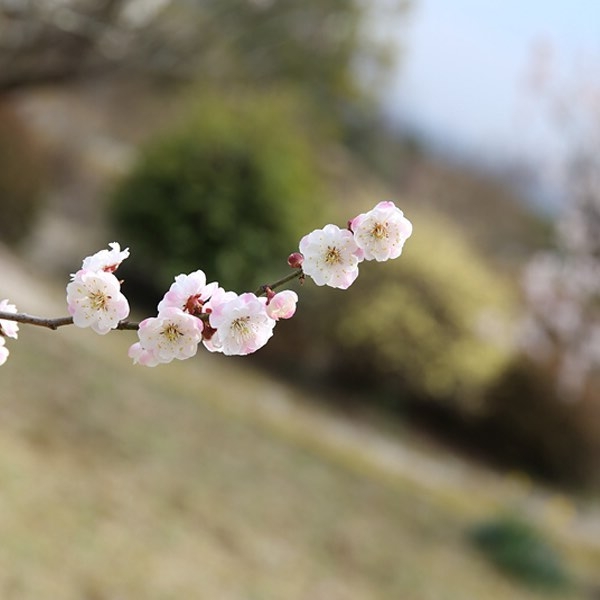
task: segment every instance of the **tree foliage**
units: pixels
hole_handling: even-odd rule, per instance
[[[120,239],[139,250],[145,261],[140,267],[143,275],[161,291],[175,274],[203,268],[209,278],[231,289],[248,289],[281,272],[286,256],[297,248],[298,240],[321,210],[319,182],[309,143],[296,114],[293,99],[281,94],[246,95],[242,98],[212,97],[199,101],[190,117],[184,119],[179,127],[153,140],[143,148],[136,166],[116,189],[112,206],[112,217]]]

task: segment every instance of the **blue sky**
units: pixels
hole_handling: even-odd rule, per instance
[[[577,77],[578,71],[596,74],[600,88],[600,0],[416,0],[410,21],[402,36],[406,43],[406,50],[398,72],[386,94],[385,103],[392,114],[413,123],[421,130],[439,140],[473,154],[531,155],[551,144],[551,133],[534,128],[538,102],[526,85],[536,48],[543,46],[552,48],[552,70],[560,79]],[[589,69],[595,63],[598,70]]]

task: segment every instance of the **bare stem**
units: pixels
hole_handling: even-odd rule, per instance
[[[0,312],[0,320],[16,321],[16,322],[44,327],[54,330],[58,329],[59,327],[73,324],[73,317],[46,318],[20,313]],[[139,326],[139,323],[128,321],[120,321],[115,329],[124,330],[137,330]]]
[[[302,269],[297,269],[292,273],[282,278],[271,284],[262,285],[255,291],[255,295],[260,296],[266,295],[268,289],[273,290],[297,278],[300,278],[303,274]]]

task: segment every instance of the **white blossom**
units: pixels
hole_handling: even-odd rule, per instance
[[[371,211],[359,215],[349,222],[350,228],[353,232],[356,243],[364,252],[364,259],[369,260],[383,261],[400,257],[405,242],[412,233],[412,223],[404,217],[403,212],[392,202],[386,201],[378,203]]]
[[[140,323],[138,333],[140,346],[130,348],[130,356],[137,362],[151,366],[154,361],[161,363],[170,363],[173,359],[184,360],[195,355],[202,337],[203,323],[199,318],[184,312],[180,309],[173,307],[167,307],[156,317],[147,318]]]
[[[105,334],[117,327],[118,323],[129,315],[129,305],[127,300],[120,290],[120,284],[117,278],[111,273],[103,271],[88,271],[83,269],[74,274],[72,280],[67,286],[67,304],[69,313],[73,318],[73,323],[78,327],[85,328],[89,327],[99,334]]]
[[[159,313],[168,307],[175,307],[191,314],[199,314],[204,304],[218,288],[217,282],[206,284],[206,275],[201,269],[187,275],[183,274],[178,275],[168,291],[158,305],[158,311]]]
[[[335,225],[329,224],[322,229],[318,229],[306,235],[301,239],[299,247],[304,259],[302,266],[304,274],[312,278],[318,286],[326,285],[337,288],[346,289],[354,282],[358,275],[358,265],[363,257],[363,253],[358,246],[351,232],[347,230],[342,230]]]
[[[269,317],[266,308],[266,299],[258,297],[251,293],[246,293],[219,304],[209,315],[209,325],[216,331],[210,340],[204,343],[208,350],[221,352],[226,355],[245,355],[254,352],[265,345],[272,335],[275,324],[275,320]]]
[[[83,261],[81,268],[90,271],[105,271],[111,273],[115,271],[118,268],[122,261],[129,257],[129,249],[127,248],[121,252],[119,242],[113,242],[109,244],[110,250],[105,249],[101,250],[93,255],[86,257]]]

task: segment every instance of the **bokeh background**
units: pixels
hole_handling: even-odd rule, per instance
[[[117,240],[132,253],[119,272],[136,317],[150,316],[175,274],[197,270],[241,293],[287,274],[286,258],[302,235],[331,221],[340,225],[382,200],[393,199],[414,224],[414,233],[397,262],[362,265],[359,279],[347,292],[295,282],[301,301],[295,318],[280,324],[268,346],[252,357],[225,358],[202,351],[192,360],[151,369],[132,366],[126,354],[134,334],[119,331],[102,338],[70,327],[54,332],[23,326],[0,375],[0,595],[7,599],[51,598],[89,600],[197,598],[255,600],[600,598],[600,70],[600,8],[584,0],[541,3],[403,0],[0,0],[0,293],[26,312],[43,316],[65,315],[64,286],[83,258]]]

